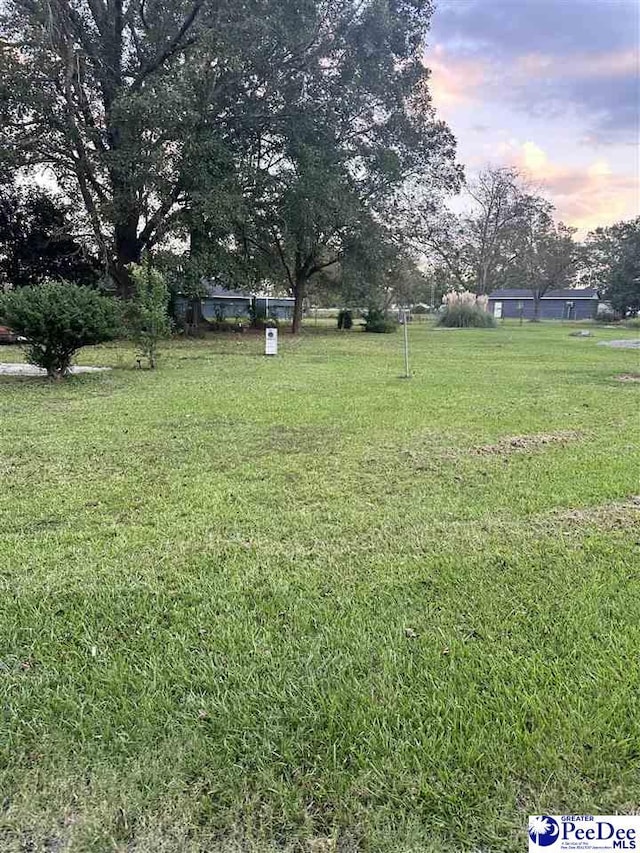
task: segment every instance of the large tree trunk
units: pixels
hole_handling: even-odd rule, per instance
[[[139,263],[143,246],[140,241],[138,231],[141,215],[140,205],[135,177],[135,153],[138,147],[135,131],[121,122],[113,120],[113,116],[108,114],[112,106],[110,101],[105,103],[108,120],[108,132],[109,146],[116,158],[109,171],[113,195],[114,249],[115,253],[113,274],[116,282],[117,295],[124,299],[130,299],[133,295],[133,283],[128,267],[132,263]]]
[[[128,266],[132,263],[140,263],[141,249],[137,234],[137,216],[134,223],[133,218],[128,222],[115,224],[115,255],[112,274],[115,280],[117,295],[124,299],[130,299],[133,295],[133,282]]]
[[[189,298],[188,301],[185,316],[185,330],[188,335],[198,337],[200,334],[201,325],[205,320],[202,310],[202,301],[201,297],[196,295]]]
[[[296,335],[300,334],[302,325],[303,307],[304,300],[306,296],[307,279],[303,277],[297,277],[294,289],[294,308],[292,326],[292,334]]]
[[[540,305],[540,301],[541,297],[536,291],[533,295],[534,299],[534,312],[532,322],[539,322]]]

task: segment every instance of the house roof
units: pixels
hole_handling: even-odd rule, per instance
[[[559,299],[563,300],[584,299],[598,299],[598,291],[594,288],[565,288],[548,291],[541,299]],[[532,290],[522,288],[520,289],[502,289],[494,291],[488,295],[490,300],[529,299],[533,298]]]
[[[280,296],[271,296],[263,294],[256,294],[256,299],[264,301],[267,300],[271,303],[294,303],[295,301],[294,297]]]

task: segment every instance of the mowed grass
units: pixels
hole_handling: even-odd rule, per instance
[[[570,338],[567,326],[504,325],[494,331],[411,329],[413,380],[402,380],[401,337],[310,331],[299,341],[284,335],[279,358],[263,358],[261,339],[245,336],[169,344],[156,373],[131,369],[133,352],[116,345],[84,352],[80,362],[114,365],[111,374],[77,377],[58,387],[39,380],[0,379],[0,850],[5,851],[309,851],[365,851],[509,853],[525,849],[528,813],[628,813],[640,810],[640,535],[639,384],[616,382],[617,374],[639,372],[638,352],[597,347],[596,340],[633,334],[597,329],[595,339]],[[19,351],[3,347],[0,360],[17,359]]]

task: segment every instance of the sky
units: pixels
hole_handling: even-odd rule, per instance
[[[577,228],[579,238],[595,227],[630,218],[640,213],[639,170],[640,52],[640,4],[635,0],[438,0],[424,63],[432,70],[431,89],[438,116],[446,120],[458,139],[459,158],[468,176],[486,166],[516,165],[556,206],[556,218]]]

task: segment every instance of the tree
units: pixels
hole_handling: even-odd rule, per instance
[[[12,184],[0,184],[0,289],[38,284],[50,277],[85,284],[96,283],[99,273],[97,259],[75,238],[73,224],[68,207],[42,190],[31,187],[18,188]]]
[[[302,308],[312,279],[366,246],[371,249],[380,233],[387,231],[398,187],[411,177],[426,188],[451,189],[457,187],[460,173],[454,162],[455,142],[447,126],[435,119],[427,86],[428,72],[423,65],[424,40],[432,9],[428,0],[371,1],[359,3],[336,3],[333,16],[327,16],[322,4],[309,4],[300,26],[313,48],[309,50],[303,73],[293,77],[278,92],[282,102],[273,106],[273,118],[265,132],[256,133],[244,190],[245,214],[236,231],[236,246],[260,271],[262,278],[284,284],[295,299],[293,332],[300,331]]]
[[[102,295],[93,289],[65,282],[47,282],[35,287],[28,286],[0,295],[0,318],[15,332],[26,339],[27,361],[46,370],[50,379],[59,380],[68,374],[74,354],[82,347],[97,344],[115,338],[120,330],[120,318],[117,304],[112,297]]]
[[[133,293],[128,266],[175,229],[188,227],[187,215],[197,201],[202,188],[216,187],[217,202],[210,209],[226,212],[225,195],[234,184],[235,156],[254,125],[268,124],[268,114],[262,107],[268,93],[304,61],[306,44],[294,41],[297,3],[292,0],[249,0],[241,5],[230,0],[174,0],[170,3],[148,3],[137,0],[6,0],[0,19],[0,150],[7,151],[15,166],[49,168],[66,194],[84,208],[97,251],[122,297]]]
[[[575,230],[561,223],[555,224],[552,217],[553,205],[535,197],[530,197],[523,216],[520,220],[515,238],[516,258],[509,274],[513,284],[530,290],[534,300],[534,312],[533,321],[538,321],[542,297],[550,290],[572,285],[576,275],[579,258],[579,249],[574,240]]]
[[[49,167],[64,190],[83,204],[100,254],[123,296],[131,294],[127,265],[139,259],[142,249],[157,238],[180,193],[173,165],[177,158],[172,146],[177,136],[168,119],[168,108],[178,113],[177,87],[167,73],[192,46],[197,19],[204,3],[198,1],[190,8],[180,2],[145,10],[145,3],[101,0],[52,0],[8,0],[0,22],[3,120],[2,142],[14,149],[19,165]],[[163,170],[162,159],[172,164],[168,170]],[[151,122],[153,101],[156,112]]]
[[[469,253],[474,270],[475,288],[478,294],[486,294],[491,291],[517,257],[517,240],[515,247],[513,238],[522,222],[526,220],[527,212],[536,202],[535,197],[529,194],[518,171],[512,168],[501,168],[482,171],[476,181],[470,182],[468,191],[476,207],[475,212],[467,217],[467,228],[470,236]]]
[[[597,285],[602,297],[609,302],[614,310],[624,316],[637,314],[640,310],[640,216],[632,220],[620,222],[606,228],[599,228],[589,234],[586,243],[586,262],[589,278]]]
[[[142,265],[131,265],[131,275],[134,282],[135,296],[129,312],[130,316],[130,327],[132,338],[139,345],[141,356],[147,359],[151,370],[156,368],[159,341],[170,334],[171,327],[168,312],[169,292],[165,279],[161,272],[151,265],[151,261],[147,258]]]
[[[531,204],[538,204],[538,198],[530,193],[522,177],[515,168],[486,168],[465,187],[470,208],[463,214],[457,216],[441,205],[434,205],[431,199],[424,200],[414,191],[410,203],[417,246],[425,252],[435,265],[446,268],[458,288],[473,288],[477,294],[485,294],[504,284],[510,269],[517,259],[520,242],[520,232]]]
[[[454,140],[447,127],[434,119],[423,61],[424,39],[432,9],[429,0],[249,0],[178,0],[166,5],[136,0],[6,0],[0,18],[0,143],[16,166],[51,169],[64,192],[84,207],[97,252],[123,297],[133,293],[129,265],[170,235],[193,238],[219,266],[232,257],[243,259],[236,267],[255,281],[260,266],[296,294],[295,328],[299,328],[302,302],[310,279],[344,253],[344,247],[371,219],[383,222],[392,189],[412,172],[436,186],[455,185]]]
[[[425,284],[426,286],[418,300],[428,304],[433,312],[441,305],[445,294],[460,288],[460,282],[450,272],[446,265],[436,263],[429,266],[425,274]]]
[[[412,243],[416,250],[424,254],[437,275],[439,281],[446,281],[451,287],[460,289],[475,288],[476,284],[470,246],[470,238],[464,219],[448,210],[443,201],[436,205],[430,201],[425,204],[422,200],[417,200],[413,194],[407,203],[408,211],[408,220],[411,224],[407,229],[413,232]]]
[[[361,239],[348,246],[340,266],[341,289],[344,303],[356,307],[374,308],[387,317],[392,304],[406,306],[422,301],[428,288],[426,277],[418,268],[413,257],[393,237],[386,229],[379,226],[369,232],[366,240]]]

